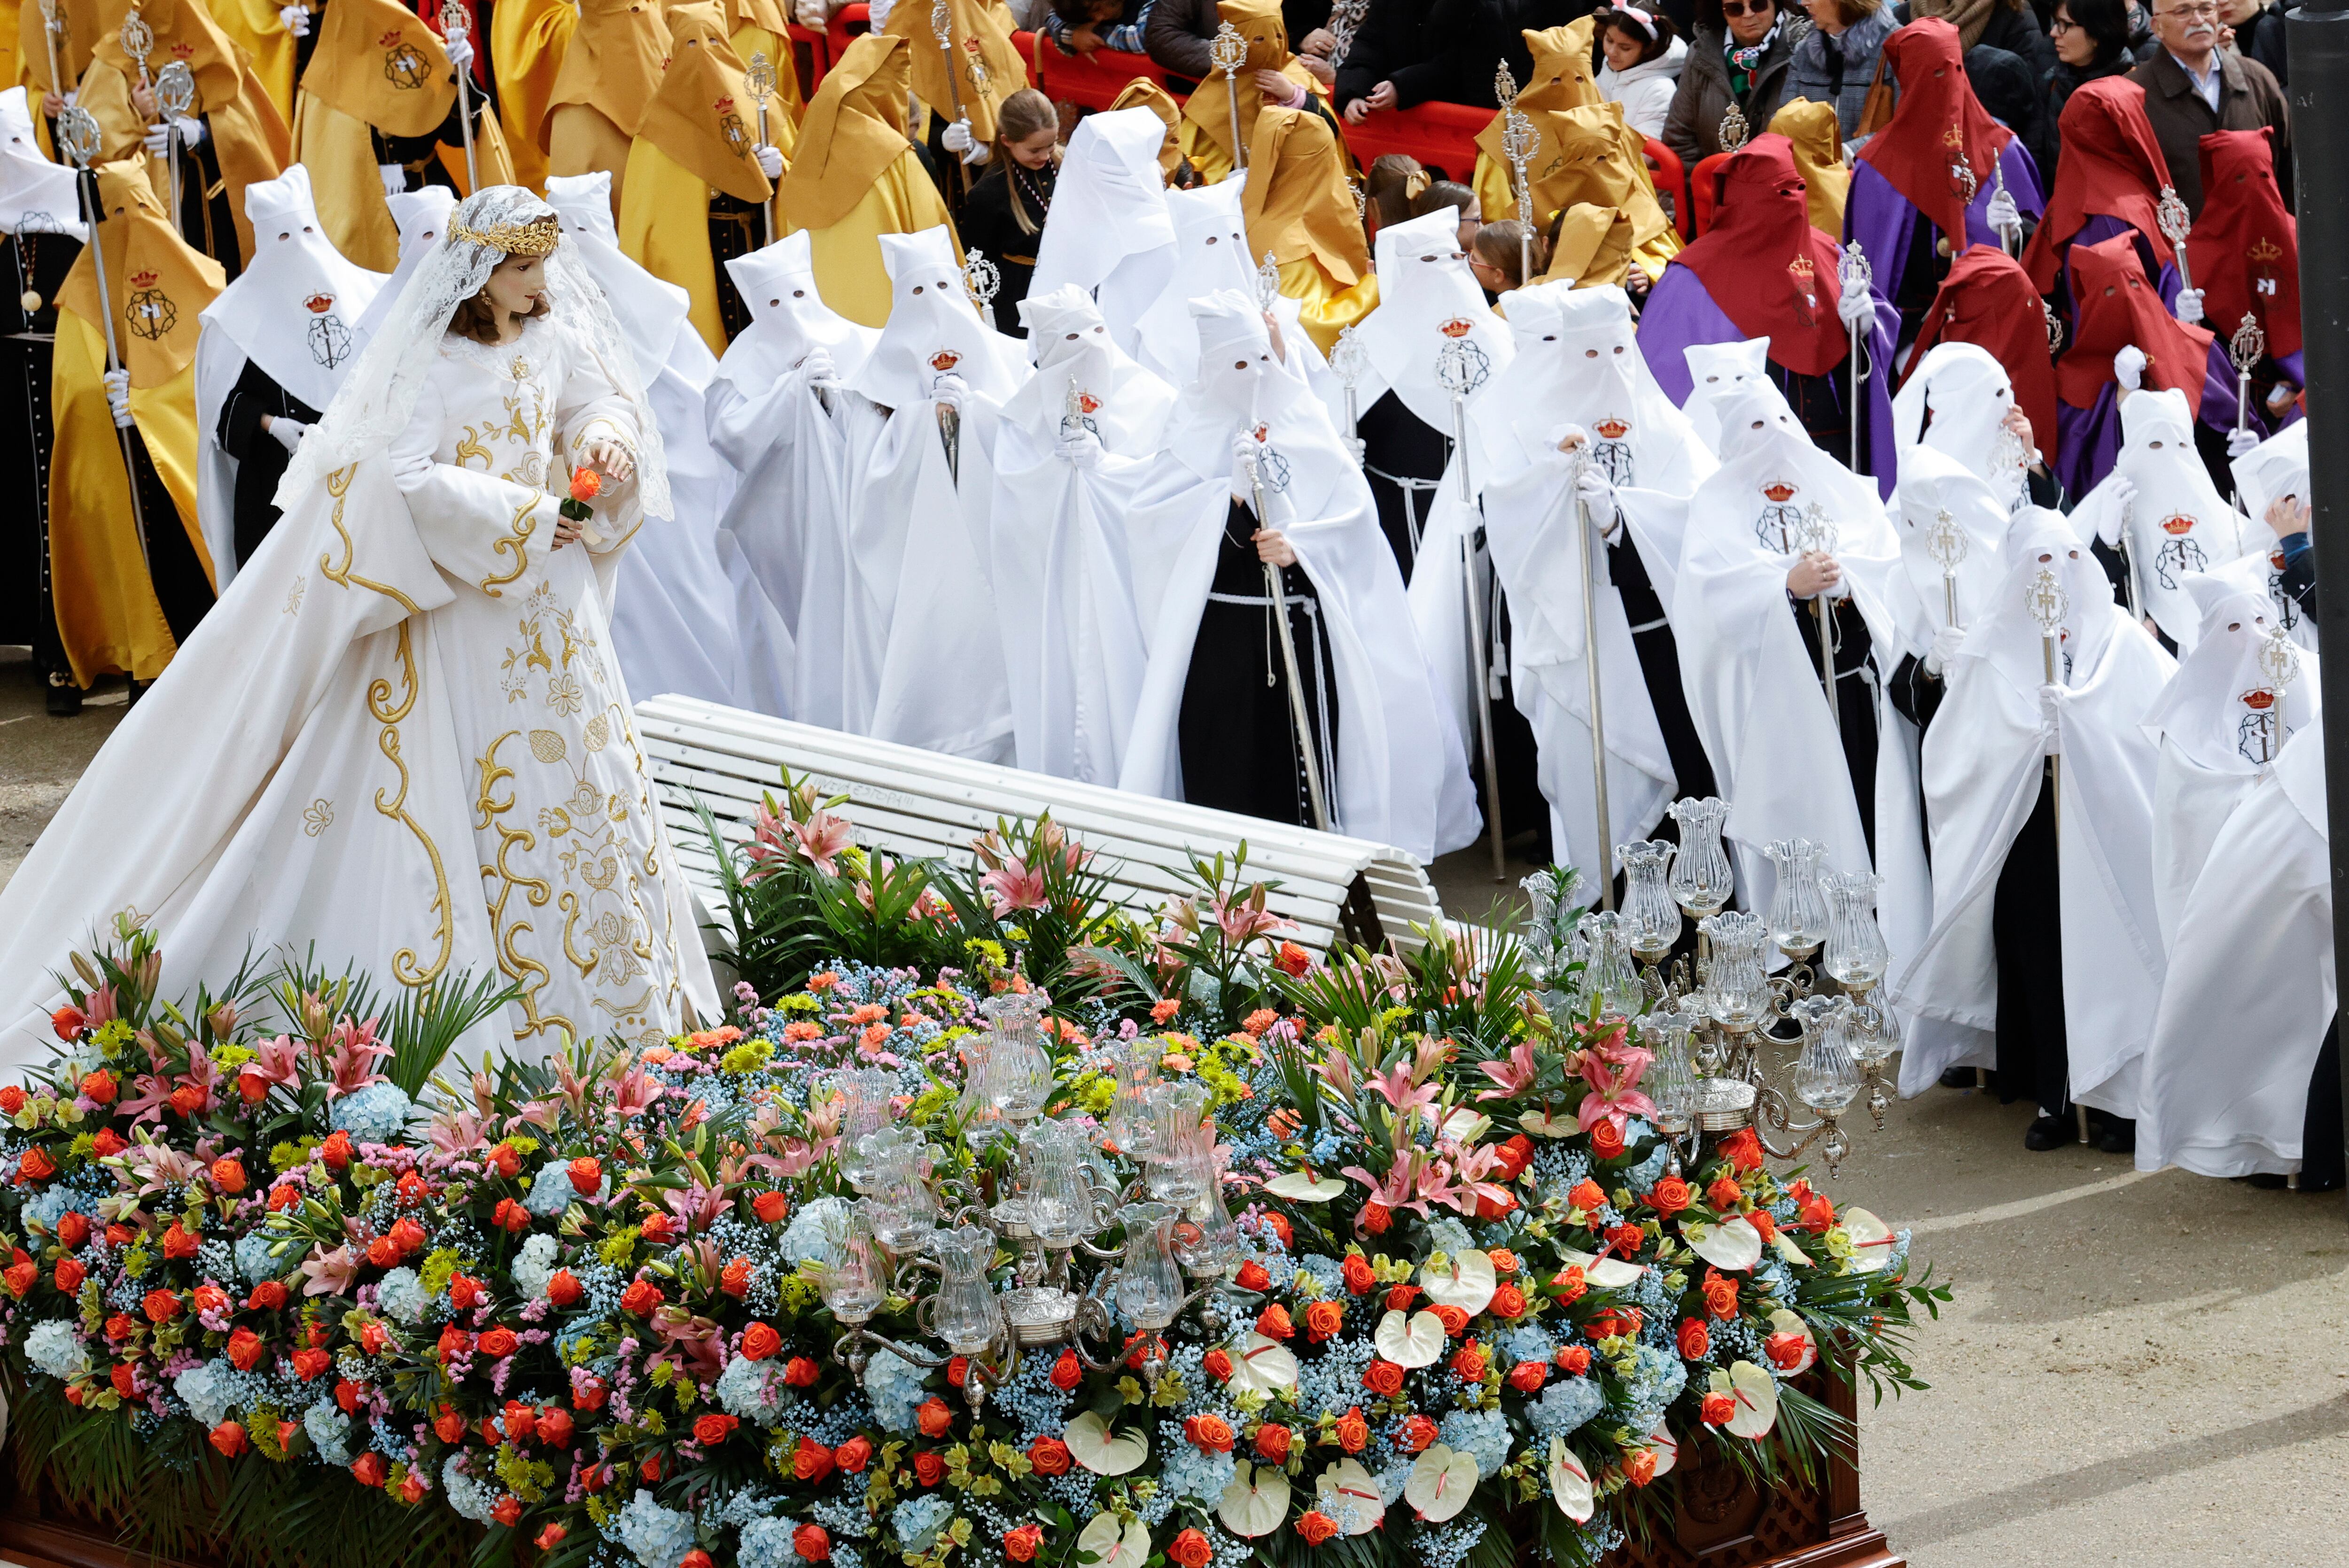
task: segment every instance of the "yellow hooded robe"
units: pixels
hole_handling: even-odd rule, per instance
[[[1840,123],[1834,105],[1798,98],[1785,103],[1773,117],[1767,130],[1788,137],[1793,145],[1795,161],[1806,182],[1807,209],[1812,225],[1840,240],[1843,233],[1845,209],[1853,170],[1843,161]]]
[[[607,170],[612,174],[612,199],[616,219],[625,195],[625,176],[632,144],[661,79],[669,52],[669,33],[659,5],[652,0],[579,0],[578,20],[556,77],[539,138],[548,155],[547,174],[566,177]]]
[[[933,114],[951,122],[958,111],[970,120],[974,139],[989,144],[997,138],[997,108],[1003,99],[1029,85],[1025,64],[1013,42],[1009,15],[999,6],[978,0],[947,0],[951,49],[940,46],[932,24],[934,5],[922,0],[907,0],[889,13],[885,32],[905,42],[911,90]],[[947,62],[950,53],[959,64],[949,78]]]
[[[1112,111],[1139,107],[1149,108],[1164,123],[1167,131],[1157,158],[1164,175],[1171,181],[1185,160],[1182,145],[1183,107],[1162,85],[1147,77],[1137,77],[1121,91],[1109,108]]]
[[[1618,209],[1589,203],[1578,203],[1566,209],[1547,269],[1538,281],[1545,283],[1565,281],[1578,288],[1622,284],[1630,267],[1636,226],[1629,215]]]
[[[1253,155],[1257,114],[1266,103],[1252,77],[1259,69],[1273,70],[1313,91],[1319,87],[1291,52],[1278,0],[1218,0],[1218,17],[1233,26],[1247,43],[1247,57],[1235,72],[1230,92],[1221,73],[1212,71],[1183,105],[1182,150],[1206,182],[1216,183],[1233,170],[1231,102],[1237,94],[1240,135]],[[1344,145],[1339,142],[1342,170]]]
[[[1339,142],[1325,119],[1309,110],[1268,108],[1259,110],[1249,150],[1249,175],[1243,192],[1242,211],[1252,259],[1272,254],[1280,274],[1280,293],[1300,302],[1300,325],[1326,355],[1341,329],[1374,309],[1378,296],[1367,242],[1344,171]]]
[[[580,23],[580,12],[569,0],[501,0],[492,12],[490,50],[499,97],[499,118],[516,181],[542,193],[550,170],[544,136],[557,80]]]
[[[1591,67],[1595,18],[1586,16],[1560,26],[1520,32],[1533,59],[1532,81],[1522,85],[1516,105],[1542,131],[1542,111],[1580,108],[1604,102]],[[1483,217],[1487,222],[1517,216],[1513,169],[1503,150],[1504,115],[1497,112],[1475,139],[1478,150],[1472,184],[1478,196]],[[1545,136],[1529,159],[1528,171],[1539,170],[1554,149],[1551,138]],[[1550,214],[1536,211],[1535,226],[1543,227]]]

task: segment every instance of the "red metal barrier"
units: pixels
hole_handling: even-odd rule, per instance
[[[1406,110],[1371,111],[1360,123],[1344,123],[1344,138],[1357,162],[1365,168],[1378,157],[1391,152],[1407,154],[1431,169],[1441,169],[1446,178],[1466,184],[1472,178],[1477,153],[1475,138],[1495,116],[1492,109],[1431,101]]]
[[[1682,160],[1666,144],[1651,138],[1645,140],[1644,154],[1651,170],[1651,179],[1660,198],[1668,198],[1674,222],[1684,240],[1693,237],[1692,218],[1687,177]]]
[[[1102,48],[1090,56],[1064,54],[1044,33],[1014,32],[1013,39],[1030,67],[1031,83],[1056,101],[1072,102],[1088,110],[1106,109],[1136,77],[1145,77],[1164,88],[1167,72],[1146,56]]]
[[[867,4],[858,3],[846,5],[830,17],[826,29],[828,43],[827,56],[823,64],[825,72],[840,59],[855,36],[870,31],[870,12]]]
[[[1701,236],[1712,227],[1718,199],[1718,170],[1730,155],[1726,152],[1711,155],[1702,160],[1690,171],[1691,204],[1693,225],[1690,238]]]

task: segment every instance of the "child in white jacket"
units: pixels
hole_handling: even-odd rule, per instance
[[[1687,51],[1670,18],[1649,7],[1647,1],[1614,0],[1612,6],[1599,10],[1599,36],[1605,63],[1596,77],[1603,100],[1621,104],[1625,122],[1644,138],[1661,139]]]

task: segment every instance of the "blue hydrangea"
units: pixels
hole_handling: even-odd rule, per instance
[[[1604,1405],[1604,1397],[1597,1382],[1586,1377],[1574,1377],[1549,1383],[1539,1400],[1529,1403],[1525,1411],[1526,1418],[1537,1433],[1545,1437],[1570,1434],[1598,1414]]]
[[[754,1519],[741,1527],[737,1552],[738,1568],[799,1568],[800,1562],[792,1540],[799,1524],[792,1519],[778,1516]]]
[[[276,1277],[283,1272],[281,1263],[272,1253],[273,1238],[265,1233],[254,1233],[239,1237],[235,1243],[233,1255],[237,1273],[249,1284],[257,1284],[265,1280]]]
[[[555,1236],[543,1233],[535,1233],[527,1237],[513,1261],[511,1271],[513,1283],[526,1299],[544,1297],[556,1266],[558,1245]]]
[[[876,1352],[868,1362],[864,1376],[864,1388],[877,1419],[886,1431],[905,1435],[917,1430],[916,1411],[927,1399],[926,1371],[885,1349]]]
[[[1381,1495],[1382,1508],[1391,1508],[1403,1494],[1413,1468],[1413,1462],[1405,1458],[1376,1473],[1373,1478]]]
[[[1439,1440],[1454,1450],[1469,1454],[1475,1460],[1480,1476],[1495,1477],[1507,1461],[1511,1438],[1506,1418],[1498,1409],[1475,1411],[1455,1411],[1444,1417],[1439,1426]]]
[[[715,1384],[715,1396],[727,1413],[765,1428],[774,1427],[785,1406],[786,1392],[772,1361],[756,1361],[739,1356],[728,1363]]]
[[[1232,1454],[1204,1451],[1183,1437],[1181,1425],[1172,1421],[1160,1424],[1159,1444],[1164,1456],[1160,1479],[1161,1489],[1174,1499],[1195,1499],[1210,1503],[1219,1501],[1234,1476],[1237,1465]]]
[[[414,1106],[409,1096],[396,1085],[387,1081],[372,1084],[336,1099],[328,1109],[330,1129],[347,1132],[357,1143],[389,1143],[404,1130]]]
[[[208,1429],[226,1418],[232,1405],[233,1394],[227,1374],[230,1366],[223,1360],[214,1359],[181,1372],[173,1380],[173,1390],[189,1408],[192,1419]]]
[[[304,1411],[303,1423],[322,1463],[347,1467],[353,1460],[347,1447],[350,1421],[330,1398],[313,1404]]]
[[[644,1568],[673,1568],[695,1545],[695,1531],[691,1515],[658,1505],[649,1489],[634,1493],[605,1531],[636,1556]],[[451,1504],[457,1503],[452,1491]]]
[[[796,1209],[783,1233],[779,1243],[781,1258],[794,1264],[820,1260],[827,1254],[825,1226],[830,1217],[847,1209],[846,1202],[837,1197],[822,1197]]]
[[[567,1161],[558,1158],[550,1160],[542,1165],[533,1179],[531,1190],[524,1199],[523,1206],[535,1216],[546,1220],[562,1214],[578,1195],[570,1177]],[[597,1199],[608,1197],[611,1181],[607,1174],[599,1185]]]
[[[1555,1353],[1557,1344],[1547,1330],[1536,1324],[1526,1324],[1511,1330],[1499,1340],[1499,1347],[1513,1365],[1525,1362],[1547,1362]]]
[[[38,1323],[26,1338],[26,1359],[38,1369],[59,1380],[68,1380],[88,1371],[90,1363],[86,1346],[71,1323],[56,1318]]]
[[[422,1286],[417,1270],[403,1266],[389,1270],[377,1286],[377,1302],[383,1311],[396,1319],[411,1325],[420,1322],[429,1304],[429,1298]]]
[[[101,1198],[107,1194],[76,1188],[70,1185],[54,1186],[25,1204],[22,1212],[26,1220],[52,1235],[67,1212],[79,1212],[93,1219],[99,1217]]]
[[[1319,1289],[1319,1294],[1328,1297],[1337,1295],[1344,1290],[1342,1264],[1336,1259],[1321,1254],[1309,1254],[1298,1259],[1299,1271],[1310,1277]]]
[[[1435,1250],[1453,1256],[1474,1248],[1474,1240],[1466,1226],[1458,1220],[1447,1216],[1437,1220],[1427,1227],[1429,1244]]]
[[[916,1496],[896,1507],[891,1516],[891,1523],[898,1540],[909,1553],[926,1551],[930,1543],[928,1538],[946,1525],[954,1515],[953,1504],[945,1497],[933,1492]]]

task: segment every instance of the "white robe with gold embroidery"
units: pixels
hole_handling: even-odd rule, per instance
[[[543,1057],[570,1034],[647,1039],[717,1016],[717,998],[689,895],[657,815],[608,629],[612,571],[640,515],[630,485],[605,495],[582,543],[552,548],[569,458],[589,438],[635,444],[635,414],[566,328],[541,319],[503,349],[449,337],[409,426],[382,458],[362,460],[293,507],[149,695],[127,716],[0,898],[0,1072],[41,1059],[55,967],[115,913],[133,909],[162,936],[165,996],[229,976],[245,955],[293,954],[370,974],[384,995],[465,974],[502,973],[523,995],[459,1046]]]

